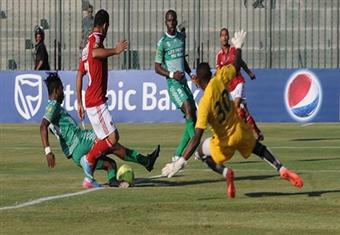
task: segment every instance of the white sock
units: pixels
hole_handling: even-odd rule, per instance
[[[223,173],[223,177],[226,178],[227,176],[228,168],[224,168]]]

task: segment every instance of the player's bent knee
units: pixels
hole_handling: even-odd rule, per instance
[[[116,130],[113,132],[107,137],[108,139],[112,145],[113,146],[114,146],[118,143],[119,139],[119,134],[117,130]]]

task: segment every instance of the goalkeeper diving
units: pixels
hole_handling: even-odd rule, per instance
[[[226,179],[227,187],[227,195],[231,198],[235,197],[234,172],[230,167],[225,167],[222,163],[231,159],[237,149],[246,160],[253,153],[265,161],[280,173],[281,178],[287,180],[294,186],[301,188],[304,185],[302,179],[294,172],[285,168],[275,156],[270,152],[266,146],[257,141],[253,135],[251,127],[238,116],[228,91],[227,87],[229,81],[234,78],[241,65],[241,50],[246,38],[246,33],[242,30],[236,33],[231,40],[236,49],[236,53],[233,64],[223,66],[217,70],[213,77],[208,63],[200,63],[196,69],[197,77],[192,80],[205,92],[199,103],[195,133],[183,153],[181,158],[172,163],[168,163],[162,170],[162,176],[172,177],[185,166],[188,160],[195,151],[195,156],[200,159],[210,168],[214,171],[222,175]],[[213,136],[201,142],[202,135],[209,124],[213,134]]]

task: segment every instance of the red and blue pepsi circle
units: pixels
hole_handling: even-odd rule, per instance
[[[308,70],[300,70],[291,75],[286,85],[285,92],[285,103],[287,111],[292,118],[296,121],[301,122],[307,122],[312,120],[317,114],[321,106],[322,100],[322,91],[320,83],[316,75]]]

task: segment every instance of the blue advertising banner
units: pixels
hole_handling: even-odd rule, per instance
[[[248,108],[257,122],[289,122],[293,121],[306,122],[340,122],[340,69],[303,70],[281,69],[254,69],[257,79],[253,81],[247,78],[245,83]],[[107,96],[109,108],[115,122],[132,122],[136,123],[155,122],[179,122],[183,121],[182,115],[170,101],[166,88],[166,80],[151,70],[136,71],[123,71],[110,71]],[[44,114],[48,98],[46,87],[43,80],[46,76],[46,72],[28,71],[1,71],[0,76],[0,123],[39,123]],[[60,71],[59,74],[64,84],[65,99],[63,106],[72,116],[77,117],[76,108],[76,96],[75,85],[76,71]],[[198,104],[202,91],[189,81],[189,85]],[[87,77],[84,77],[84,90],[87,83]]]

